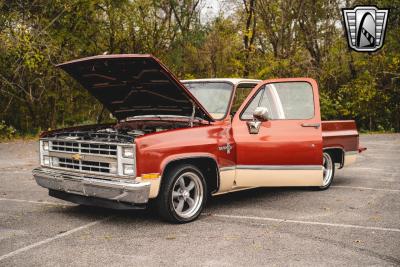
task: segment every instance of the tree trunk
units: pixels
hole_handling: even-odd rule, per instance
[[[244,60],[245,60],[244,64],[243,75],[246,79],[249,75],[250,71],[250,67],[251,65],[249,61],[250,61],[251,54],[255,37],[256,23],[255,12],[255,8],[256,0],[245,0],[243,1],[246,14],[246,18],[245,31],[243,39],[245,54]]]

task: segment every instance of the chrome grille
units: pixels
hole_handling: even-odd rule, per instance
[[[87,161],[84,160],[80,161],[67,158],[56,158],[56,160],[53,158],[53,166],[56,167],[65,168],[77,170],[79,170],[91,172],[110,173],[111,168],[110,167],[110,163],[105,162]],[[58,161],[55,165],[55,161]]]
[[[50,144],[50,150],[52,151],[65,152],[71,152],[87,154],[103,155],[116,156],[117,154],[117,146],[115,145],[106,144],[86,143],[75,142],[65,141],[52,141]]]
[[[82,140],[50,139],[40,139],[40,151],[41,165],[52,168],[92,174],[98,174],[108,176],[131,177],[136,175],[135,169],[136,169],[135,145],[131,143],[106,143]],[[133,156],[125,156],[124,151],[128,148],[133,148]],[[133,166],[134,173],[125,173],[125,166]]]

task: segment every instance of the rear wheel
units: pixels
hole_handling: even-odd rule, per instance
[[[333,180],[335,171],[335,165],[330,154],[326,152],[324,152],[323,155],[323,182],[322,186],[319,187],[320,190],[324,190],[329,188]]]
[[[184,164],[173,168],[163,177],[164,180],[160,189],[160,193],[157,199],[157,205],[160,216],[166,220],[177,223],[183,223],[193,221],[199,216],[205,205],[207,197],[207,187],[203,176],[199,169],[192,165],[188,165]]]

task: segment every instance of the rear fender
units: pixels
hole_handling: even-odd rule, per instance
[[[326,152],[330,152],[331,157],[332,156],[334,163],[339,163],[340,165],[339,169],[343,168],[344,162],[345,152],[344,148],[339,146],[334,146],[336,147],[327,147],[323,148],[323,151]]]

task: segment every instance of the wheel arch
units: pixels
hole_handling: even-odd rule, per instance
[[[219,168],[216,160],[214,157],[205,155],[194,155],[192,156],[184,156],[171,159],[163,163],[162,167],[161,176],[161,183],[165,182],[165,176],[168,172],[170,170],[174,167],[179,165],[188,164],[192,165],[198,168],[202,173],[204,177],[207,187],[209,194],[217,191],[219,187]]]
[[[345,152],[343,148],[341,147],[327,147],[323,149],[323,152],[329,153],[334,163],[336,163],[340,164],[339,170],[340,169],[343,167],[344,162]]]

